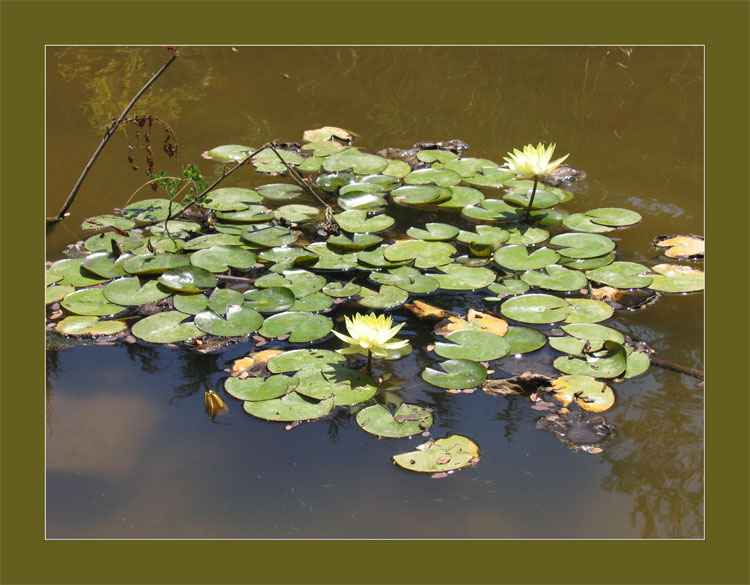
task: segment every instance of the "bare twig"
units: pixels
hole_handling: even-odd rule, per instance
[[[79,178],[57,216],[47,219],[47,223],[55,223],[61,220],[75,199],[76,195],[88,173],[104,147],[115,132],[132,107],[146,90],[157,80],[179,55],[177,50],[171,49],[172,55],[156,74],[149,80],[133,98],[114,124],[109,128],[101,142],[82,172]]]
[[[289,165],[277,151],[275,147],[276,143],[271,143],[269,146],[273,152],[285,166],[290,177],[300,186],[306,190],[316,198],[327,209],[331,207],[318,195],[311,185],[304,181],[304,180],[294,168]]]
[[[651,364],[666,369],[678,372],[703,380],[704,378],[704,373],[695,369],[684,366],[654,357],[650,357]]]

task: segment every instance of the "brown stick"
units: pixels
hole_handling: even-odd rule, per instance
[[[653,365],[674,371],[689,375],[702,380],[704,379],[704,373],[700,371],[668,361],[653,357],[650,357],[650,361]]]
[[[166,63],[161,68],[141,89],[132,99],[115,123],[109,128],[101,142],[82,172],[68,197],[57,216],[51,218],[47,218],[47,223],[55,223],[61,220],[75,199],[76,195],[88,173],[104,147],[115,132],[130,110],[143,93],[157,80],[179,55],[178,51],[172,50],[172,55]]]

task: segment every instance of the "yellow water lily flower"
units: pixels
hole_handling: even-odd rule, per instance
[[[540,175],[547,174],[556,169],[569,155],[568,154],[550,163],[556,144],[552,144],[546,147],[540,142],[536,147],[529,145],[525,146],[522,152],[516,149],[512,153],[508,153],[508,157],[504,157],[508,169],[516,174],[519,179],[526,179]]]
[[[350,346],[338,351],[345,354],[358,353],[367,349],[374,357],[388,357],[388,351],[405,347],[408,343],[407,339],[389,342],[403,326],[403,324],[393,327],[392,317],[383,315],[370,314],[366,315],[356,314],[353,318],[345,317],[346,326],[350,336],[344,335],[335,331],[332,332]]]

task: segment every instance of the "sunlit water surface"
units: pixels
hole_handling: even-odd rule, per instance
[[[453,395],[422,381],[418,372],[435,357],[422,350],[386,366],[404,381],[400,393],[405,401],[435,408],[434,437],[462,433],[481,446],[481,463],[441,480],[395,468],[390,459],[425,439],[380,440],[361,431],[346,409],[292,430],[245,415],[240,402],[228,397],[229,413],[212,421],[204,414],[203,392],[221,388],[230,362],[253,348],[242,344],[211,356],[140,343],[50,350],[47,355],[47,537],[60,538],[697,538],[703,537],[703,388],[694,377],[655,367],[638,378],[614,384],[618,402],[604,415],[618,430],[598,456],[569,450],[552,433],[534,428],[540,413],[530,409],[528,399],[474,394]],[[359,132],[358,145],[373,152],[385,147],[407,148],[418,141],[460,139],[470,144],[466,155],[500,161],[506,151],[534,141],[554,142],[588,178],[573,189],[577,197],[562,207],[571,212],[612,205],[638,210],[644,221],[617,234],[618,258],[652,265],[665,261],[650,244],[657,234],[703,234],[703,49],[688,47],[182,47],[180,57],[140,101],[133,112],[154,114],[171,125],[179,142],[180,163],[197,161],[208,176],[215,176],[217,165],[200,159],[200,152],[224,143],[259,145],[269,140],[299,141],[304,130],[330,124]],[[56,214],[101,137],[105,127],[168,57],[161,47],[51,47],[47,56],[47,213]],[[648,343],[662,359],[703,370],[703,294],[663,296],[643,311],[616,314],[607,324]],[[79,229],[82,219],[121,207],[146,180],[143,168],[133,171],[127,161],[128,145],[136,143],[132,126],[111,141],[89,175],[68,216],[47,238],[47,259],[60,259],[65,245],[87,236]],[[417,349],[435,341],[429,326],[398,310],[394,316],[407,323],[403,331]],[[498,309],[480,293],[444,295],[435,304]],[[539,359],[532,354],[507,367],[550,374],[550,350]],[[268,179],[236,172],[227,184],[252,187]],[[401,227],[437,219],[399,213]],[[157,154],[157,166],[175,174],[176,164]],[[318,346],[335,350],[341,343],[334,339]],[[152,197],[150,189],[135,196]]]

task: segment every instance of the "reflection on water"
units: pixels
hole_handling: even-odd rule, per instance
[[[528,398],[453,394],[426,385],[417,375],[434,357],[418,350],[405,360],[377,365],[401,380],[391,397],[435,409],[433,437],[464,433],[480,445],[482,462],[443,480],[432,480],[395,468],[389,459],[424,440],[380,440],[359,430],[350,411],[341,408],[324,420],[285,431],[282,426],[248,417],[239,401],[226,397],[229,412],[212,423],[203,411],[203,392],[222,389],[226,366],[252,348],[244,344],[210,356],[137,343],[113,347],[75,347],[48,352],[47,533],[50,538],[331,538],[700,538],[703,534],[703,390],[693,378],[657,368],[634,380],[613,384],[618,400],[606,417],[618,428],[601,455],[569,451],[550,433],[538,431]],[[200,159],[201,151],[227,142],[258,145],[270,139],[299,140],[304,130],[328,124],[358,131],[363,148],[408,147],[421,140],[463,139],[470,145],[469,156],[492,158],[529,142],[554,141],[588,177],[566,209],[573,212],[600,206],[627,206],[644,215],[641,223],[617,234],[620,259],[653,264],[664,260],[650,244],[657,234],[703,233],[702,49],[693,47],[279,47],[188,47],[138,105],[138,112],[156,114],[176,130],[183,162],[198,161],[209,179],[220,170]],[[48,207],[58,209],[107,125],[168,57],[163,48],[53,47],[48,51]],[[648,343],[664,359],[702,370],[703,296],[667,294],[641,312],[616,314],[608,325]],[[66,222],[47,238],[48,259],[57,259],[66,244],[82,236],[81,219],[119,207],[145,180],[126,163],[128,139],[114,138],[88,178]],[[417,348],[435,342],[431,327],[405,312],[395,312]],[[512,374],[548,367],[551,349],[501,364]],[[442,297],[445,306],[465,302],[491,311],[498,307],[478,293]],[[236,172],[231,184],[249,186],[259,179]],[[402,216],[404,225],[427,219]],[[319,347],[336,349],[335,339]]]

